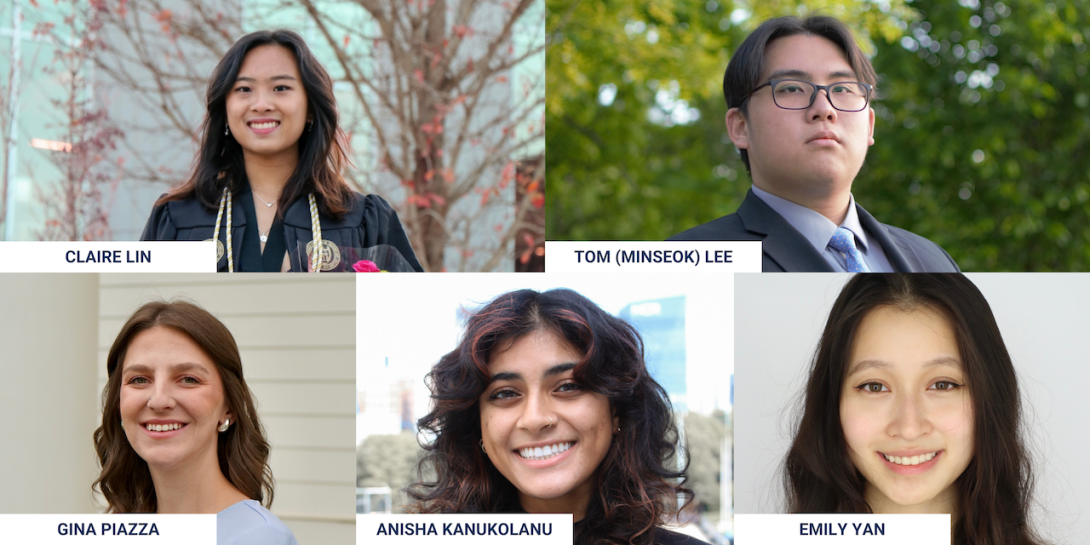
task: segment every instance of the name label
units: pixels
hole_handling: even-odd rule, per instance
[[[497,545],[511,543],[571,545],[573,532],[573,515],[486,514],[412,515],[376,514],[357,515],[357,543],[396,543],[404,545],[413,543],[483,545],[493,543]]]
[[[883,545],[916,545],[923,543],[938,545],[949,545],[951,541],[950,515],[874,515],[852,514],[822,515],[776,514],[734,514],[735,539],[740,543],[761,543],[789,545],[823,543],[879,543]]]
[[[33,242],[14,241],[0,243],[0,272],[217,272],[216,244],[210,241],[118,242],[90,241],[67,242],[63,241],[51,241]]]
[[[115,544],[171,545],[212,544],[216,542],[216,515],[157,515],[59,514],[0,514],[0,526],[4,529],[2,543],[43,545],[76,544],[80,543],[100,545]]]
[[[718,273],[741,272],[762,272],[762,243],[758,241],[668,242],[611,242],[549,241],[545,243],[549,272],[671,272],[713,272]]]

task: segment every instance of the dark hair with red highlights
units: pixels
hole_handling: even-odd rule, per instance
[[[670,469],[679,454],[679,437],[666,392],[650,375],[645,365],[642,340],[632,325],[603,311],[595,304],[572,290],[558,289],[542,292],[520,290],[500,295],[469,318],[463,339],[456,349],[442,357],[427,376],[435,409],[418,421],[419,428],[434,433],[435,441],[422,447],[428,452],[418,468],[422,476],[434,470],[434,482],[422,479],[406,489],[422,513],[477,513],[516,512],[521,510],[517,489],[502,475],[477,445],[482,436],[478,399],[492,380],[488,365],[492,358],[528,334],[546,330],[566,342],[582,356],[573,371],[574,379],[589,390],[607,396],[620,427],[596,473],[595,492],[574,537],[575,543],[611,543],[652,544],[657,527],[678,510],[678,495],[691,499],[694,493],[684,486],[687,471]]]

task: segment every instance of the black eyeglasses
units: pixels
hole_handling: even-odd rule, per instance
[[[755,88],[747,98],[766,86],[772,87],[774,103],[782,109],[795,110],[804,110],[809,108],[813,105],[818,91],[824,89],[832,106],[837,110],[847,112],[856,112],[864,110],[868,106],[872,85],[860,82],[839,82],[826,85],[817,85],[806,81],[789,79],[771,80]]]

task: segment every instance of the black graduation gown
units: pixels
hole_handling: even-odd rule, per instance
[[[354,193],[351,209],[339,222],[319,211],[322,238],[343,249],[368,248],[380,245],[390,245],[400,252],[414,271],[424,272],[392,207],[379,196]],[[212,240],[218,210],[206,208],[194,198],[160,204],[153,209],[140,240],[145,241],[186,240]],[[244,246],[247,240],[252,244],[257,239],[256,225],[247,238],[248,219],[247,209],[253,210],[252,197],[248,188],[233,196],[232,223],[232,237],[235,270],[242,272],[262,272],[260,247]],[[298,259],[299,250],[312,240],[311,221],[308,199],[304,196],[289,206],[281,222],[273,223],[283,228],[283,246],[290,254],[291,272],[305,272],[307,258]],[[272,248],[276,272],[282,267],[283,253],[272,247],[277,234],[271,233],[266,248],[267,255]],[[219,241],[226,246],[226,211],[221,220]],[[218,264],[218,272],[228,271],[228,259],[225,251]]]

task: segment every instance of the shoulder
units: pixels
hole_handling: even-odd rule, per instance
[[[155,207],[152,212],[152,218],[157,215],[169,221],[177,228],[189,228],[206,225],[210,221],[214,224],[217,211],[207,208],[194,197],[169,201]]]
[[[396,218],[396,213],[386,200],[374,194],[364,195],[353,191],[349,210],[338,220],[334,220],[322,212],[322,229],[348,228],[372,225],[389,221],[390,216]],[[305,196],[294,203],[287,211],[284,220],[287,224],[296,227],[310,229],[311,221],[308,200]]]
[[[154,206],[141,236],[142,241],[152,241],[176,240],[180,231],[201,227],[213,227],[215,219],[216,211],[207,209],[195,197],[186,199],[167,201]],[[167,195],[163,194],[160,199]]]
[[[761,238],[747,231],[738,213],[733,213],[694,227],[668,238],[667,241],[703,241],[726,240],[761,240]]]
[[[956,263],[942,247],[928,239],[915,233],[896,227],[885,224],[880,224],[890,238],[901,247],[912,252],[919,258],[924,269],[933,272],[960,272]]]
[[[217,543],[221,545],[256,545],[260,544],[283,545],[298,545],[293,534],[282,521],[254,500],[246,500],[237,503],[217,514]]]
[[[710,545],[706,542],[688,535],[660,527],[655,529],[655,535],[653,543],[656,545]]]

